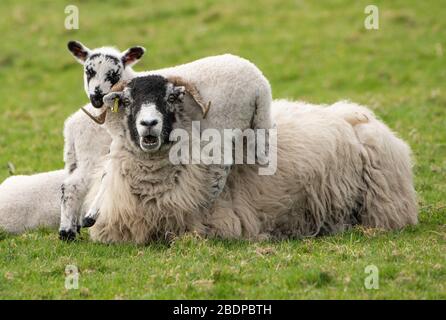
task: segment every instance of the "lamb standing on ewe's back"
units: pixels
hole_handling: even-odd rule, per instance
[[[241,239],[306,237],[343,231],[356,224],[386,229],[397,229],[417,222],[417,211],[411,173],[410,150],[404,142],[397,138],[367,110],[363,109],[368,119],[366,124],[360,119],[355,128],[341,117],[330,115],[325,109],[305,108],[301,111],[298,105],[284,101],[275,103],[273,110],[278,130],[278,143],[277,148],[278,166],[276,174],[269,176],[260,176],[255,165],[235,165],[229,176],[224,190],[211,208],[202,207],[202,202],[206,195],[207,172],[202,165],[174,165],[168,161],[171,144],[161,137],[178,128],[190,130],[192,119],[184,115],[184,111],[196,107],[178,97],[177,101],[169,102],[172,86],[164,77],[148,76],[133,79],[123,92],[110,94],[103,99],[109,104],[117,97],[126,105],[117,113],[108,113],[106,125],[112,136],[111,150],[106,162],[104,179],[97,178],[88,198],[94,198],[92,211],[100,210],[99,218],[90,231],[92,240],[110,243],[127,241],[141,243],[193,231],[201,235]],[[143,144],[147,131],[137,129],[139,121],[152,122],[156,120],[161,127],[153,133],[160,134],[161,145],[149,152],[145,151]],[[138,112],[150,105],[153,112]],[[99,178],[104,173],[100,169]]]

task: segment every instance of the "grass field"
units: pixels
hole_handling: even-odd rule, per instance
[[[420,209],[420,224],[402,231],[385,233],[373,230],[356,229],[342,235],[297,241],[255,243],[205,240],[190,236],[179,239],[170,246],[155,245],[144,247],[129,245],[106,246],[89,242],[87,232],[77,242],[68,244],[59,241],[56,230],[41,230],[16,236],[0,233],[0,299],[151,298],[280,298],[438,299],[446,299],[446,15],[444,0],[417,1],[413,0],[373,1],[379,8],[380,30],[366,30],[364,8],[370,1],[337,0],[327,1],[144,1],[47,1],[1,0],[0,5],[0,98],[0,182],[9,176],[7,162],[14,164],[18,175],[62,168],[63,120],[87,101],[83,88],[81,68],[66,51],[66,41],[76,38],[91,47],[113,44],[123,50],[131,45],[144,45],[149,52],[135,69],[146,70],[185,62],[208,55],[230,52],[250,59],[262,69],[272,84],[275,97],[300,99],[316,103],[331,103],[341,99],[349,99],[369,106],[412,146],[416,163],[414,169]],[[64,7],[69,4],[78,5],[80,12],[80,30],[66,30]],[[66,290],[64,269],[69,264],[77,265],[80,273],[79,290]],[[379,270],[379,289],[365,289],[365,268],[375,264]]]

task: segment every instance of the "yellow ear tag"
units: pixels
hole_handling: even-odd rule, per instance
[[[119,108],[119,99],[117,98],[115,98],[114,103],[112,110],[113,113],[117,113]]]

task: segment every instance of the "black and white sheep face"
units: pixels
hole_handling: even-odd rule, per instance
[[[84,89],[91,102],[94,107],[98,108],[102,107],[104,95],[110,92],[112,87],[123,78],[123,74],[126,68],[130,67],[140,60],[145,51],[143,47],[132,47],[122,53],[111,48],[103,48],[91,50],[86,47],[81,43],[76,41],[69,41],[68,48],[78,62],[84,65]]]
[[[93,106],[97,108],[101,107],[103,103],[103,98],[106,93],[110,92],[112,86],[121,80],[123,67],[122,62],[114,56],[97,53],[92,55],[85,61],[84,68],[84,88]]]
[[[125,122],[130,135],[131,143],[144,152],[155,152],[161,149],[161,147],[169,142],[169,137],[176,121],[176,109],[182,103],[185,92],[185,87],[181,86],[175,86],[163,77],[154,75],[142,77],[134,78],[122,92],[114,92],[110,93],[104,97],[104,103],[108,106],[113,106],[117,98],[119,101],[119,105],[125,109],[126,118]]]

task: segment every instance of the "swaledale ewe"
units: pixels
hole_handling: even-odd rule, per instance
[[[256,165],[234,165],[222,193],[210,208],[202,205],[207,196],[208,172],[202,165],[173,165],[169,160],[169,151],[173,144],[166,138],[176,128],[190,130],[192,119],[183,113],[197,106],[177,94],[177,99],[170,99],[171,93],[180,89],[161,76],[146,76],[133,79],[124,91],[107,95],[104,100],[108,106],[118,97],[121,105],[117,113],[108,112],[106,126],[112,137],[112,144],[103,168],[99,169],[87,199],[92,206],[89,212],[100,211],[98,219],[90,231],[91,240],[105,243],[124,242],[145,243],[194,231],[203,236],[240,239],[297,238],[341,232],[356,224],[386,229],[397,229],[417,222],[417,211],[411,173],[410,151],[407,145],[395,136],[366,109],[346,106],[368,120],[354,118],[354,126],[339,116],[331,114],[324,109],[282,101],[274,102],[273,117],[278,129],[277,146],[278,168],[273,176],[260,176]],[[139,126],[142,121],[147,123],[156,121],[160,127],[149,135],[157,134],[160,144],[148,151],[145,147],[147,131]],[[331,113],[344,114],[339,104]],[[142,112],[150,107],[152,112]]]

